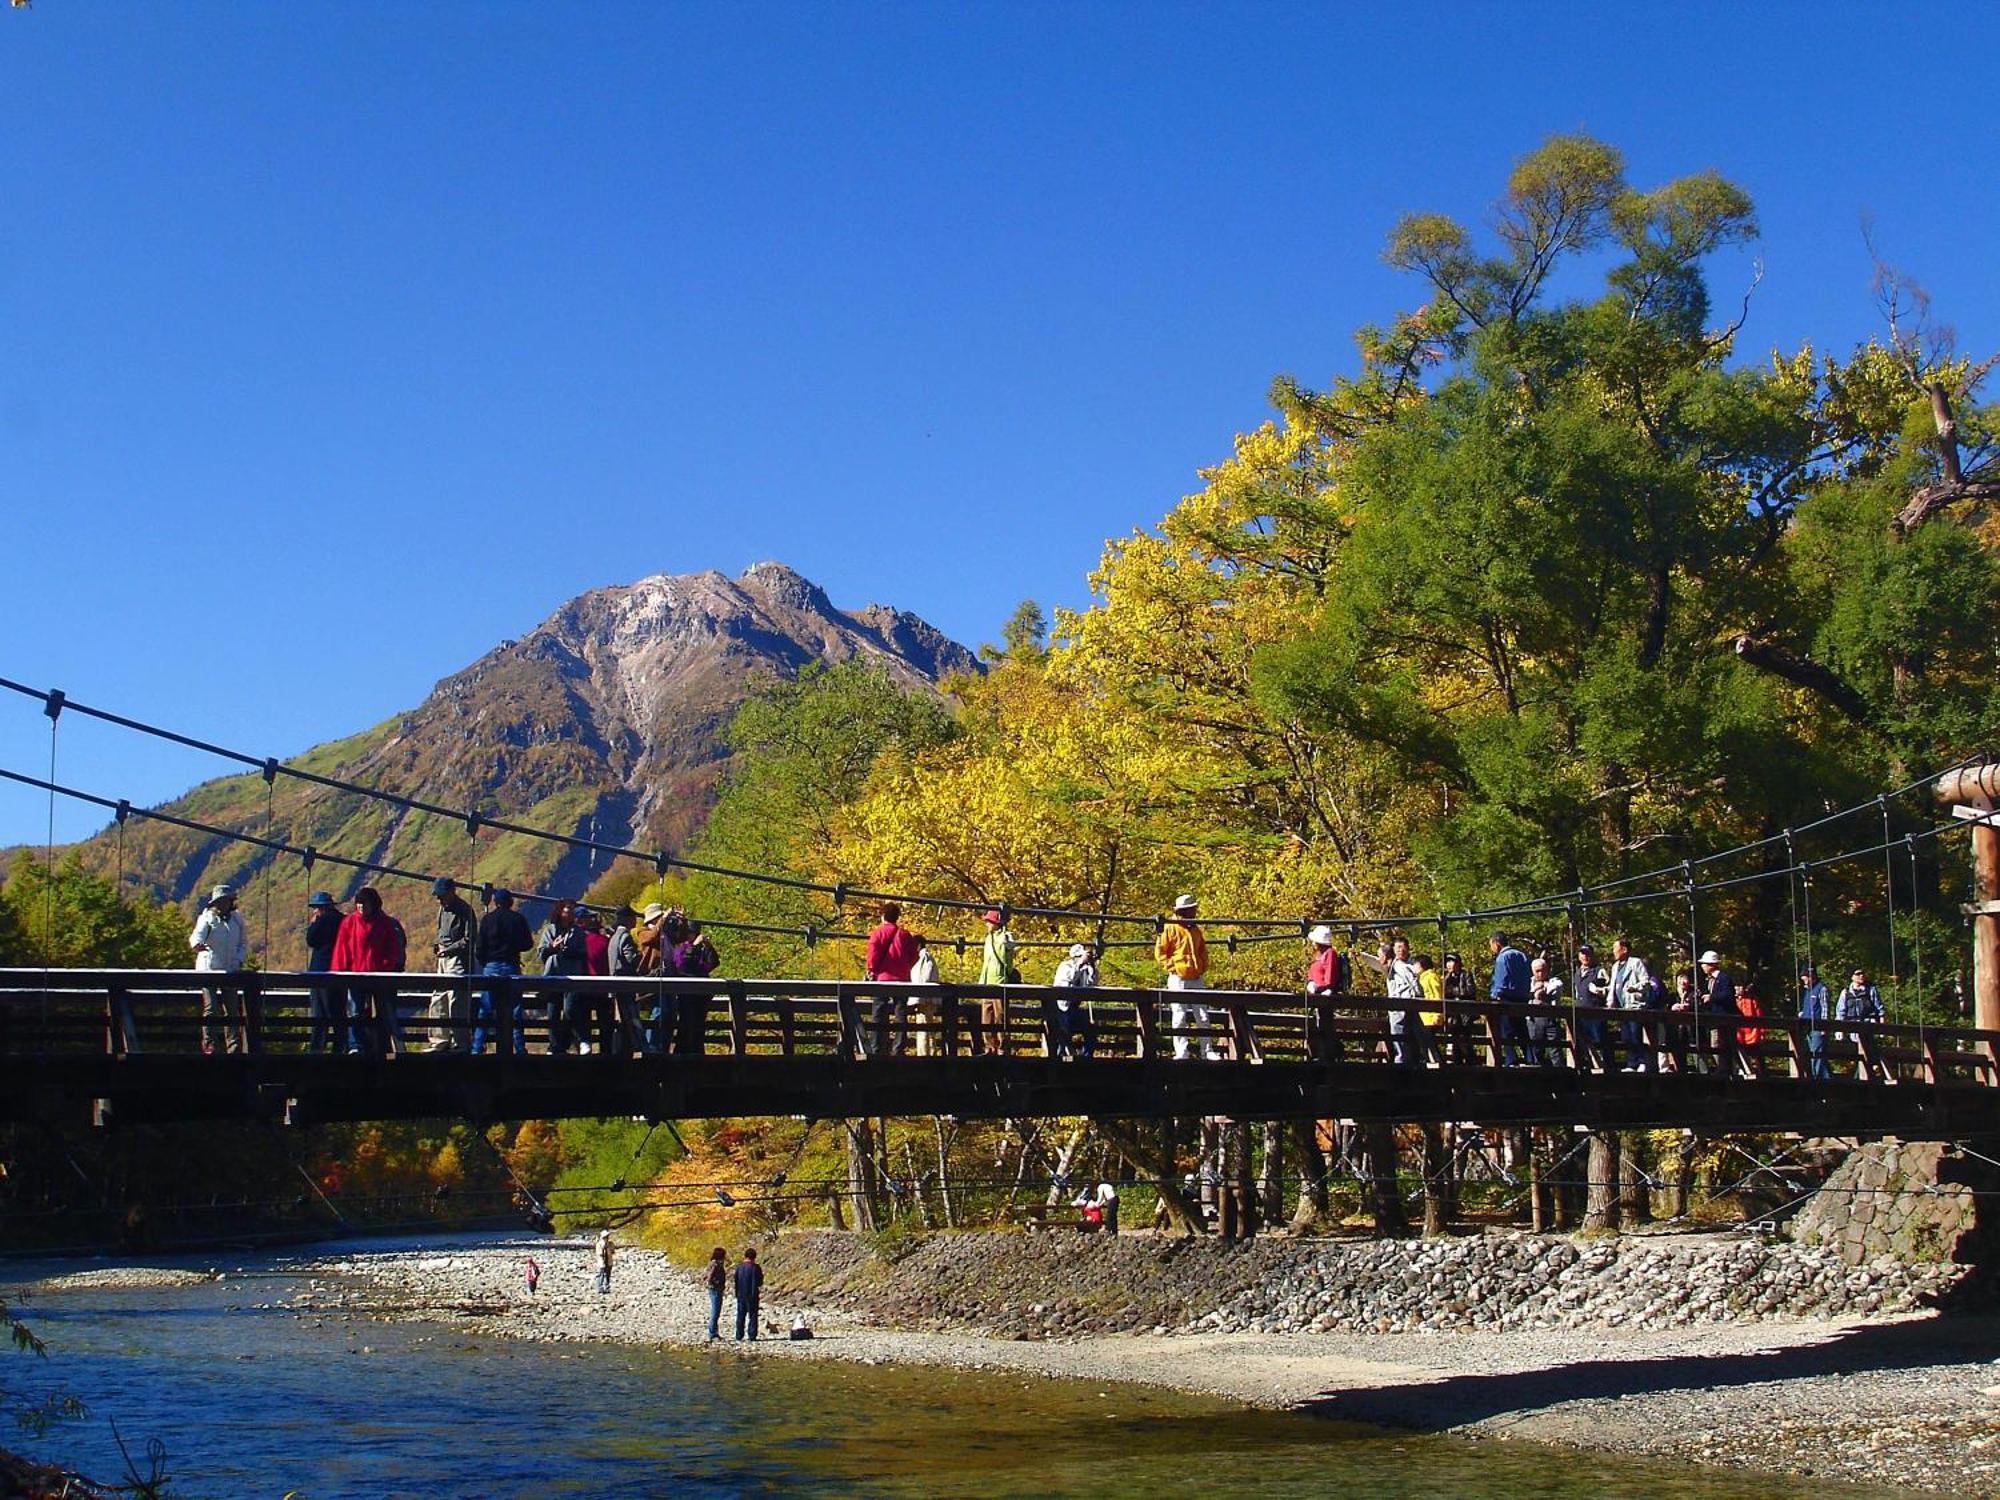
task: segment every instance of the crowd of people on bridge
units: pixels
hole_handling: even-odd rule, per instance
[[[1667,979],[1619,937],[1604,962],[1593,945],[1531,953],[1502,930],[1490,933],[1485,985],[1458,953],[1414,954],[1406,938],[1341,950],[1330,926],[1310,929],[1303,992],[1327,1014],[1354,995],[1357,966],[1379,973],[1388,999],[1388,1041],[1394,1062],[1410,1066],[1494,1062],[1513,1067],[1594,1066],[1628,1072],[1749,1071],[1763,1033],[1761,1000],[1713,948]],[[431,953],[437,975],[459,980],[529,973],[568,978],[629,976],[708,978],[721,963],[711,939],[684,910],[652,902],[641,912],[557,900],[539,930],[531,926],[507,889],[492,890],[484,914],[476,914],[449,877],[431,886],[437,914]],[[566,988],[560,996],[523,1000],[460,983],[433,992],[421,1024],[433,1052],[522,1054],[533,1022],[548,1053],[620,1057],[701,1055],[709,1006],[698,996]],[[406,1050],[406,1028],[393,986],[339,984],[331,976],[410,973],[406,932],[373,887],[362,886],[345,912],[328,891],[314,891],[307,903],[307,972],[329,978],[312,987],[306,1051],[385,1056]],[[864,1047],[873,1056],[940,1053],[939,971],[926,937],[902,925],[900,905],[888,901],[864,945],[862,977],[885,988],[873,991]],[[1209,958],[1196,896],[1183,893],[1160,920],[1154,946],[1174,1058],[1212,1060],[1231,1055],[1207,985]],[[1095,1056],[1100,1036],[1089,993],[1100,984],[1096,946],[1078,941],[1063,951],[1049,982],[1059,993],[1047,1011],[1049,1052],[1064,1061]],[[1885,1015],[1879,990],[1858,967],[1835,993],[1809,964],[1801,968],[1796,1013],[1805,1023],[1810,1077],[1830,1077],[1827,1045],[1839,1022],[1879,1022]],[[232,887],[213,889],[189,937],[198,970],[223,973],[246,966],[249,945]],[[1021,952],[1004,906],[984,910],[976,983],[988,991],[1023,983]],[[220,984],[204,993],[201,1038],[204,1053],[241,1051],[246,1044],[242,996]],[[962,1016],[972,1056],[1000,1056],[1009,1050],[1008,1002],[988,992]],[[1498,1015],[1472,1005],[1481,999],[1522,1007]],[[1341,1037],[1322,1024],[1324,1048],[1337,1055]]]

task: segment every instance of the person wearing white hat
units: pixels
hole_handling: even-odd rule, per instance
[[[1170,991],[1199,991],[1208,966],[1205,940],[1196,918],[1199,904],[1191,893],[1177,896],[1171,914],[1164,920],[1156,941],[1156,959],[1165,976],[1165,987]],[[1202,1039],[1202,1056],[1211,1061],[1218,1055],[1209,1031],[1209,1010],[1204,1004],[1174,1000],[1169,1005],[1170,1026],[1178,1033],[1173,1042],[1175,1059],[1184,1061],[1190,1049],[1189,1028],[1199,1028]]]
[[[222,973],[242,970],[247,954],[247,937],[233,887],[224,883],[213,887],[188,939],[197,971]],[[204,1055],[212,1055],[221,1049],[233,1054],[247,1050],[244,1001],[240,990],[213,988],[203,990],[201,1048]]]
[[[1306,936],[1312,952],[1305,983],[1307,1002],[1329,1001],[1347,987],[1342,957],[1334,945],[1334,934],[1329,926],[1322,924],[1313,927]],[[1318,1004],[1309,1004],[1307,1024],[1311,1035],[1337,1059],[1340,1054],[1339,1038],[1323,1023],[1331,1014]]]
[[[1069,991],[1093,988],[1099,983],[1092,947],[1084,942],[1071,945],[1065,960],[1057,967],[1051,983],[1065,992],[1056,999],[1053,1050],[1059,1059],[1090,1058],[1094,1051],[1094,1030],[1088,1010],[1080,995],[1072,995]]]
[[[1716,950],[1708,949],[1701,954],[1698,961],[1703,974],[1701,1011],[1718,1016],[1728,1015],[1729,1025],[1707,1024],[1697,1028],[1696,1037],[1707,1036],[1708,1050],[1694,1059],[1696,1071],[1706,1073],[1714,1071],[1726,1076],[1734,1070],[1731,1061],[1723,1055],[1734,1039],[1736,1019],[1738,1015],[1736,986],[1724,967],[1722,958]]]

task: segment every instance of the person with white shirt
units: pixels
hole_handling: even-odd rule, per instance
[[[228,973],[243,969],[247,956],[247,936],[233,887],[224,884],[213,887],[188,939],[198,972]],[[216,987],[203,991],[201,1045],[203,1055],[213,1055],[221,1049],[235,1055],[247,1050],[244,1001],[241,991]]]
[[[1391,999],[1410,1002],[1405,1008],[1390,1011],[1389,1017],[1394,1059],[1399,1064],[1414,1066],[1423,1064],[1425,1054],[1424,1029],[1418,1012],[1424,998],[1419,966],[1412,960],[1407,939],[1397,938],[1393,943],[1384,945],[1377,954],[1358,953],[1359,958],[1385,975],[1387,992]]]
[[[1645,961],[1632,952],[1628,941],[1620,936],[1613,943],[1613,963],[1609,972],[1606,1004],[1627,1012],[1621,1024],[1624,1057],[1621,1072],[1646,1072],[1656,1070],[1656,1058],[1644,1035],[1644,1024],[1638,1013],[1653,1007],[1654,989],[1652,977]]]

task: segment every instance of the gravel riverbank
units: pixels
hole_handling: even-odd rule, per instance
[[[950,1254],[1033,1278],[1042,1255],[1056,1254],[1078,1280],[1089,1257],[1107,1252],[1174,1273],[1135,1282],[1134,1311],[1152,1317],[1163,1281],[1172,1297],[1185,1279],[1210,1285],[1210,1306],[1136,1333],[1049,1328],[1053,1296],[1017,1307],[1006,1288],[960,1286],[950,1293],[1014,1310],[995,1329],[937,1314],[922,1328],[892,1325],[877,1308],[910,1297],[917,1253],[886,1264],[853,1237],[790,1234],[768,1245],[767,1336],[754,1351],[728,1343],[722,1356],[922,1363],[1090,1381],[1151,1384],[1345,1419],[1490,1440],[1524,1440],[1959,1494],[2000,1494],[2000,1318],[1920,1311],[1810,1317],[1758,1314],[1691,1317],[1672,1327],[1537,1325],[1426,1327],[1419,1321],[1381,1332],[1320,1324],[1319,1331],[1256,1329],[1254,1317],[1214,1317],[1245,1294],[1232,1284],[1246,1251],[1127,1235],[1120,1243],[1007,1235],[940,1236]],[[597,1295],[587,1241],[535,1241],[511,1248],[349,1255],[307,1263],[308,1290],[291,1305],[294,1315],[329,1319],[422,1318],[543,1342],[614,1340],[680,1345],[705,1343],[706,1298],[693,1271],[651,1251],[621,1250],[611,1295]],[[1723,1241],[1705,1256],[1699,1242],[1675,1247],[1700,1277],[1744,1276],[1744,1246]],[[539,1293],[525,1292],[522,1260],[532,1252],[542,1269]],[[1349,1247],[1414,1261],[1422,1245]],[[791,1343],[783,1331],[802,1312],[817,1336]],[[1733,1283],[1753,1306],[1766,1296],[1754,1278]],[[1273,1240],[1250,1251],[1279,1256],[1287,1243]]]

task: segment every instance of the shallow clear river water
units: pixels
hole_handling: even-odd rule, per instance
[[[535,1344],[423,1326],[308,1318],[252,1305],[287,1300],[300,1280],[282,1266],[189,1287],[38,1292],[20,1308],[51,1347],[46,1362],[8,1355],[6,1387],[58,1386],[89,1403],[90,1416],[53,1427],[45,1437],[0,1439],[110,1482],[124,1476],[111,1421],[136,1457],[150,1437],[165,1444],[171,1493],[184,1498],[292,1495],[293,1500],[543,1496],[608,1497],[868,1494],[890,1496],[1178,1495],[1407,1497],[1470,1500],[1629,1496],[1661,1500],[1828,1496],[1831,1487],[1539,1448],[1380,1432],[1142,1388],[943,1370],[758,1359],[752,1352]],[[0,1263],[0,1287],[88,1266]]]

